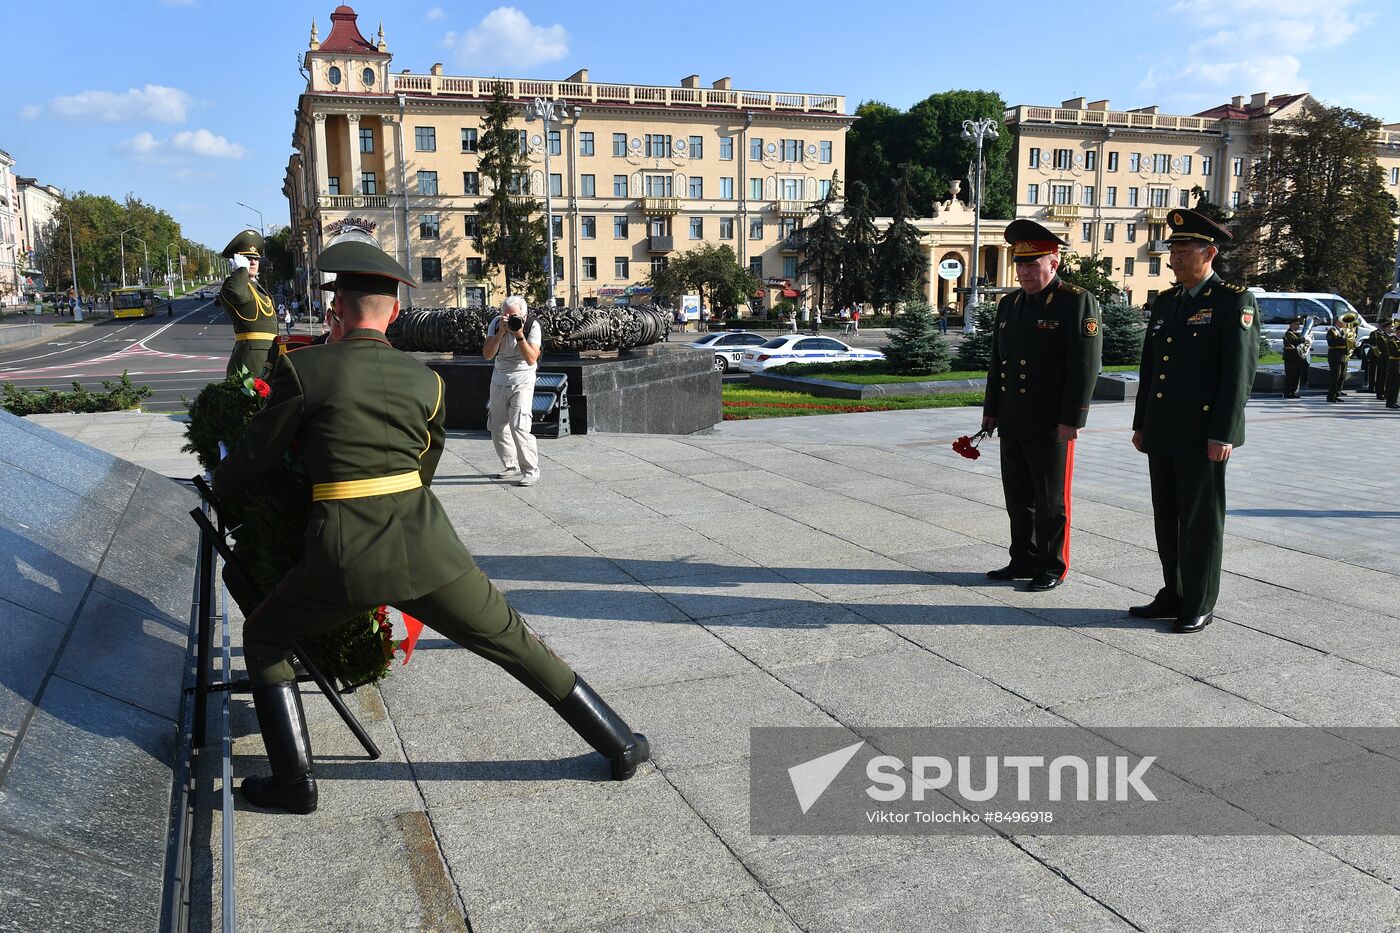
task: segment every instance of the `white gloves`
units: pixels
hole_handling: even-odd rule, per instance
[[[235,254],[230,260],[230,264],[235,271],[239,269],[250,269],[250,264],[248,258],[240,254]]]

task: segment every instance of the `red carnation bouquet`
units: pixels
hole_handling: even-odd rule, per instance
[[[977,459],[981,456],[978,446],[983,439],[991,435],[991,429],[984,429],[971,436],[961,436],[952,444],[952,448],[962,456],[968,459]]]

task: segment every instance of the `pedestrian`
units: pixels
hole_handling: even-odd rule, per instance
[[[271,359],[272,348],[278,335],[278,324],[272,299],[260,287],[257,280],[265,243],[263,236],[257,230],[245,229],[233,238],[220,255],[229,260],[234,271],[223,281],[218,300],[234,329],[234,344],[226,369],[226,376],[233,376],[241,367],[254,376],[262,376]]]
[[[1377,399],[1386,399],[1389,383],[1389,359],[1391,343],[1397,335],[1393,327],[1394,322],[1390,319],[1382,319],[1378,324],[1378,329],[1371,335],[1372,355],[1377,365],[1372,383]]]
[[[1097,301],[1090,293],[1059,278],[1060,249],[1070,244],[1036,222],[1019,218],[1006,226],[1005,238],[1011,246],[1019,289],[1000,300],[993,332],[982,421],[983,430],[996,430],[1001,439],[1001,474],[1010,527],[1009,565],[986,573],[993,580],[1029,579],[1028,591],[1045,592],[1063,585],[1070,565],[1071,499],[1075,440],[1086,421],[1101,359],[1102,339]]]
[[[946,335],[948,331],[948,320],[950,316],[956,312],[956,308],[953,304],[949,304],[938,318],[938,327],[941,335]]]
[[[1300,326],[1304,320],[1300,317],[1294,317],[1290,322],[1288,328],[1283,337],[1283,358],[1285,375],[1283,397],[1287,399],[1300,399],[1299,391],[1300,385],[1304,382],[1308,365],[1305,342]]]
[[[1350,354],[1350,350],[1347,331],[1339,321],[1334,321],[1327,330],[1327,335],[1329,376],[1327,402],[1338,403],[1341,396],[1346,394],[1343,390],[1347,373],[1347,364]]]
[[[819,335],[821,331],[822,321],[822,312],[819,306],[814,305],[812,308],[811,318],[812,322],[812,335]]]
[[[851,330],[851,337],[859,337],[859,326],[861,315],[861,310],[859,306],[852,307],[850,318]]]
[[[1173,632],[1199,632],[1211,622],[1219,590],[1226,502],[1226,467],[1233,449],[1245,443],[1245,408],[1255,376],[1259,347],[1259,317],[1256,299],[1243,285],[1226,283],[1212,270],[1219,244],[1232,239],[1230,231],[1194,210],[1178,209],[1168,214],[1170,263],[1178,282],[1155,299],[1145,338],[1133,426],[1133,446],[1148,457],[1156,541],[1165,584],[1149,603],[1128,609],[1133,617],[1175,619]]]
[[[538,362],[542,351],[542,330],[539,323],[530,316],[525,298],[510,295],[501,305],[501,313],[488,324],[483,352],[484,359],[494,362],[488,406],[488,426],[496,452],[504,467],[494,478],[507,479],[519,476],[518,486],[527,487],[535,485],[541,476],[536,441],[531,432],[534,389]]]
[[[319,805],[313,758],[292,659],[294,641],[341,626],[348,619],[380,605],[393,605],[460,645],[497,664],[544,700],[609,763],[612,778],[625,781],[650,756],[649,747],[568,665],[546,647],[477,566],[430,489],[445,443],[443,380],[423,364],[388,345],[383,331],[399,314],[398,285],[417,285],[396,261],[371,244],[354,241],[329,245],[319,256],[320,270],[337,273],[335,306],[341,329],[338,341],[277,357],[268,401],[214,475],[214,493],[226,500],[248,488],[296,446],[312,489],[303,556],[247,618],[243,628],[244,655],[258,721],[273,774],[247,778],[240,787],[246,800],[258,806],[309,814]]]

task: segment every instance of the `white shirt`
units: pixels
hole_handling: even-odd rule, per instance
[[[497,353],[494,358],[492,384],[516,386],[534,382],[538,364],[527,363],[523,357],[514,334],[506,334],[502,339]],[[532,346],[539,349],[542,345],[542,330],[537,320],[531,324],[527,340]],[[501,326],[502,316],[498,315],[489,324],[486,333],[487,338],[495,336]]]

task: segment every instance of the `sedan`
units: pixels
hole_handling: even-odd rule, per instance
[[[761,335],[742,331],[707,334],[689,345],[693,348],[712,352],[714,356],[714,370],[725,375],[738,365],[744,350],[762,345],[767,338]]]
[[[878,351],[854,348],[834,338],[794,335],[788,335],[769,340],[760,346],[744,351],[739,361],[739,368],[748,372],[760,372],[790,363],[842,362],[864,360],[884,360],[884,354]]]

